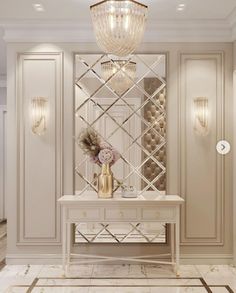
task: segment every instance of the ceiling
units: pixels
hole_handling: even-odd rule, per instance
[[[236,36],[236,0],[152,0],[138,0],[149,6],[147,27],[145,34],[152,40],[153,35],[162,36],[166,29],[169,40],[176,41],[174,37],[180,30],[187,40],[191,41],[190,38],[191,34],[196,32],[200,26],[201,30],[197,32],[199,35],[204,34],[206,29],[208,29],[208,35],[204,37],[207,42],[209,36],[219,33],[223,36],[229,35],[226,37],[229,39],[234,31]],[[92,0],[4,0],[0,0],[0,77],[6,73],[6,46],[3,41],[3,28],[8,29],[15,26],[17,36],[21,26],[24,26],[24,29],[32,29],[33,25],[42,26],[48,31],[50,26],[63,28],[69,25],[70,27],[75,25],[76,29],[81,28],[81,32],[85,28],[91,31],[91,22],[89,6],[100,1]],[[44,12],[36,12],[32,5],[37,3],[43,4]],[[182,11],[177,11],[177,5],[185,3],[185,9]],[[192,30],[186,34],[190,27]],[[233,31],[233,25],[235,25],[235,29]],[[214,33],[211,31],[214,27]],[[37,40],[37,34],[34,34]]]
[[[0,0],[0,21],[13,20],[13,21],[18,20],[71,20],[81,22],[90,22],[89,6],[99,1],[91,0],[34,0]],[[149,6],[149,22],[154,22],[158,20],[164,20],[187,19],[195,20],[204,19],[226,19],[236,7],[236,0],[228,0],[224,1],[220,0],[143,0],[140,1]],[[43,12],[36,12],[32,5],[34,3],[41,3],[46,11]],[[176,8],[179,3],[186,3],[186,10],[182,12],[177,12]]]

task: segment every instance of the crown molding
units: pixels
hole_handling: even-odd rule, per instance
[[[160,21],[153,23],[148,23],[144,36],[144,42],[151,42],[149,43],[158,42],[232,42],[232,27],[229,21],[221,20],[192,20],[194,21],[184,20],[179,21],[167,20],[165,21]],[[46,21],[43,23],[32,21],[25,21],[17,22],[10,21],[0,24],[5,29],[4,40],[7,42],[90,42],[92,43],[96,41],[94,35],[93,30],[91,25],[86,25],[82,23],[67,21],[62,21],[54,22]]]
[[[231,12],[227,18],[227,21],[230,25],[232,27],[236,25],[236,7],[235,7],[232,12]]]
[[[230,14],[227,18],[227,22],[228,22],[231,28],[232,32],[232,41],[236,41],[236,6],[235,8]]]
[[[232,41],[236,41],[236,21],[232,28]]]
[[[157,23],[152,23],[147,29],[144,36],[144,41],[147,42],[165,42],[232,42],[232,32],[231,28],[227,22],[219,20],[210,21],[208,20],[198,20],[196,21],[169,21]]]
[[[48,42],[95,42],[95,38],[90,31],[80,29],[76,30],[75,28],[71,29],[50,29],[38,28],[22,29],[18,28],[16,29],[13,28],[9,29],[5,29],[4,39],[6,43],[17,42],[36,42],[34,43]]]

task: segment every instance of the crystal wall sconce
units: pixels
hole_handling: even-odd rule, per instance
[[[34,97],[36,98],[32,98],[31,104],[32,124],[32,132],[37,135],[42,135],[45,133],[46,129],[47,103],[47,99],[43,97]]]
[[[208,99],[204,97],[199,97],[195,99],[194,100],[194,129],[197,134],[203,136],[207,135],[209,130],[209,116]]]

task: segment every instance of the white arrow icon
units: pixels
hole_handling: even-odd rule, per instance
[[[219,154],[224,155],[228,154],[230,151],[230,146],[229,142],[225,140],[222,140],[218,142],[216,146],[216,149]]]

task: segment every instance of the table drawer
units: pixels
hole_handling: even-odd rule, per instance
[[[125,208],[127,207],[119,208],[114,208],[110,207],[112,208],[106,208],[105,213],[105,219],[108,220],[133,220],[137,219],[137,209],[135,208]]]
[[[101,218],[102,212],[100,208],[93,207],[95,208],[70,208],[68,211],[67,218],[69,219],[78,220],[82,220],[86,221],[86,220],[90,221],[95,220],[101,220],[102,216]]]
[[[173,207],[159,207],[157,208],[147,207],[142,209],[142,219],[145,220],[174,220],[175,218],[176,213],[175,212],[175,208]]]

